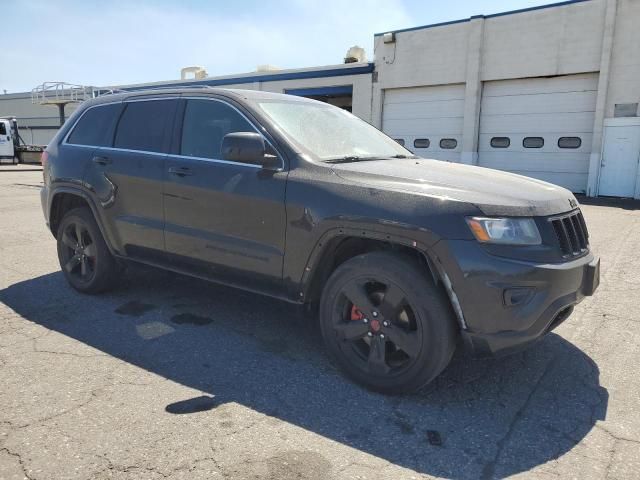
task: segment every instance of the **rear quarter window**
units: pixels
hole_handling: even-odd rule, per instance
[[[96,106],[89,109],[82,115],[68,138],[67,143],[78,145],[97,146],[110,147],[112,144],[115,125],[122,107],[120,103],[106,105]]]

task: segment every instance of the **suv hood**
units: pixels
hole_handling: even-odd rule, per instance
[[[474,204],[486,215],[521,216],[545,216],[566,212],[573,209],[578,205],[573,194],[564,188],[542,181],[493,169],[420,158],[421,159],[396,159],[365,161],[331,165],[334,172],[343,179],[373,188],[396,190]]]

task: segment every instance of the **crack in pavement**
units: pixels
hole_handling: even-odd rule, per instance
[[[32,480],[35,478],[31,476],[31,475],[26,466],[20,454],[16,452],[14,452],[5,447],[1,447],[3,448],[0,448],[0,452],[5,452],[9,455],[14,457],[17,458],[19,464],[22,470],[24,475],[28,480]]]
[[[97,392],[105,389],[108,387],[100,387],[95,389],[91,390],[89,398],[83,402],[73,407],[54,414],[37,419],[28,423],[23,424],[19,424],[16,426],[12,425],[13,428],[21,429],[25,429],[32,426],[37,425],[42,426],[51,420],[61,417],[78,410],[86,406],[97,399],[99,397]]]
[[[524,413],[529,406],[534,396],[542,382],[549,373],[555,363],[557,356],[554,356],[547,364],[543,372],[533,386],[527,397],[519,409],[515,413],[509,424],[507,431],[503,437],[496,442],[497,449],[493,459],[485,463],[480,477],[484,480],[494,478],[495,469],[500,458],[501,453],[514,432],[517,423],[522,418]]]

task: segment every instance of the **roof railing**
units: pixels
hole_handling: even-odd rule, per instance
[[[189,88],[205,89],[209,89],[216,88],[211,86],[205,85],[200,85],[186,86],[182,85],[170,86],[163,85],[161,86],[146,86],[126,88],[99,88],[95,87],[93,90],[93,98],[95,98],[106,95],[110,95],[124,93],[132,93],[149,90],[165,90]]]
[[[45,82],[31,90],[31,98],[33,104],[50,105],[64,105],[70,103],[79,103],[93,97],[93,87],[90,87],[62,82]]]

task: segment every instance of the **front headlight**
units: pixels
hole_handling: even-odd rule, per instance
[[[513,245],[537,245],[541,244],[541,238],[535,222],[532,218],[500,218],[478,217],[467,217],[466,220],[471,230],[478,241],[484,243],[504,244]]]

